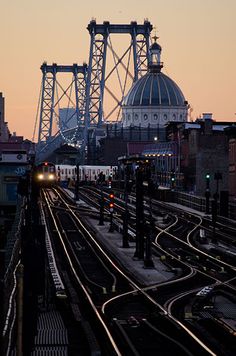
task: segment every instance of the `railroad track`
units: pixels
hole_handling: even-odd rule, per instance
[[[170,304],[174,311],[174,303],[180,304],[181,299],[194,298],[199,292],[199,297],[205,296],[205,291],[214,289],[214,293],[209,293],[212,299],[213,295],[217,297],[220,293],[224,294],[227,289],[231,299],[235,296],[235,265],[219,259],[219,257],[208,253],[208,251],[195,246],[196,239],[194,236],[198,230],[204,226],[204,230],[211,230],[204,225],[205,221],[200,217],[195,214],[183,213],[183,211],[176,213],[176,208],[174,215],[172,211],[172,224],[167,227],[168,233],[165,232],[164,229],[157,228],[160,232],[156,241],[153,245],[158,245],[159,249],[160,235],[164,244],[161,244],[163,253],[179,260],[185,260],[187,266],[194,269],[195,273],[195,278],[190,279],[186,278],[187,286],[184,286],[183,280],[179,284],[179,291],[175,289],[168,295],[165,285],[157,287],[160,296],[162,297],[158,299],[158,303],[163,299],[164,306],[168,309]],[[226,325],[222,322],[220,317],[215,317],[214,322],[218,329],[225,331]],[[236,332],[232,329],[228,328],[230,334]],[[166,283],[171,286],[173,281]],[[190,285],[193,285],[193,289],[189,290]],[[233,226],[229,229],[234,232]],[[184,313],[185,303],[182,307]],[[213,334],[210,339],[215,339]],[[199,311],[196,315],[200,315]],[[218,337],[216,332],[215,336]]]
[[[187,354],[195,355],[197,350],[204,354],[214,354],[214,352],[195,335],[182,325],[155,300],[150,295],[147,291],[121,269],[104,250],[84,225],[76,208],[72,209],[59,193],[54,193],[60,197],[60,204],[55,204],[55,199],[50,199],[45,191],[44,198],[47,205],[48,212],[53,222],[52,230],[58,230],[53,235],[53,240],[58,240],[63,252],[60,258],[63,268],[67,265],[69,275],[74,285],[78,284],[75,289],[84,295],[84,300],[91,305],[84,308],[93,312],[94,325],[99,325],[99,330],[103,329],[103,336],[99,336],[102,340],[106,339],[110,349],[115,354],[121,354],[124,350],[129,350],[129,354],[143,354],[149,352],[152,348],[153,352],[161,348],[164,354],[166,347],[166,343],[171,341],[172,347],[176,354],[182,355]],[[83,245],[82,240],[76,240],[81,233],[86,235],[86,240],[89,240],[89,245]],[[139,313],[145,309],[137,326],[133,313]],[[95,284],[90,274],[91,269],[100,282]],[[88,264],[95,259],[97,260],[92,269],[88,268]],[[89,249],[89,254],[84,258],[79,256]],[[132,309],[127,302],[127,297],[131,301]],[[141,333],[144,341],[139,343]],[[91,255],[92,251],[96,245],[96,252]],[[180,344],[179,337],[185,341]],[[114,311],[119,309],[119,315]],[[63,209],[62,204],[66,210],[62,213]],[[170,329],[173,330],[170,337]],[[146,330],[143,334],[140,330]],[[78,249],[74,248],[77,244]]]

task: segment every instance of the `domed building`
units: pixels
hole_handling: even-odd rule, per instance
[[[166,75],[162,73],[163,64],[161,61],[161,46],[157,43],[155,37],[155,41],[150,48],[150,58],[147,73],[135,82],[124,99],[122,107],[122,118],[121,122],[106,125],[106,132],[105,137],[100,140],[100,145],[97,156],[99,162],[105,162],[114,165],[117,161],[118,157],[137,155],[145,155],[152,156],[156,152],[162,159],[162,168],[166,170],[171,169],[175,170],[178,162],[178,144],[173,145],[166,141],[166,131],[168,123],[174,124],[187,121],[188,109],[188,104],[181,90],[175,82]],[[168,169],[164,162],[168,158]]]
[[[122,111],[122,115],[123,127],[136,126],[156,128],[157,127],[161,129],[169,121],[177,121],[182,122],[187,120],[188,103],[185,99],[181,90],[173,80],[161,72],[163,65],[161,61],[161,46],[157,43],[156,38],[150,49],[151,57],[147,74],[146,74],[134,83],[124,100]]]

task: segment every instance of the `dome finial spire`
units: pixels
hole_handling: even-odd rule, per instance
[[[154,41],[154,43],[157,43],[157,39],[159,39],[159,37],[157,35],[157,31],[156,27],[152,28],[154,29],[154,36],[152,38]]]
[[[162,48],[161,47],[157,42],[158,37],[157,34],[156,28],[155,27],[154,32],[155,32],[153,37],[151,38],[155,41],[153,42],[150,48],[151,60],[149,66],[149,70],[153,72],[160,72],[163,66],[163,64],[161,61],[161,52]]]

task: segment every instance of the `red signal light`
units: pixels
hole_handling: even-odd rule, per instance
[[[48,162],[45,162],[44,165],[47,166],[48,164]]]
[[[114,194],[115,193],[111,192],[109,194],[109,200],[110,198],[109,204],[110,212],[113,212],[114,204]]]

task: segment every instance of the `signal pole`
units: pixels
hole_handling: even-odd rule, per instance
[[[209,187],[210,181],[210,175],[208,172],[205,176],[206,180],[206,189],[205,193],[206,201],[206,214],[209,214],[210,211],[209,210],[210,193],[210,185]]]
[[[217,202],[214,198],[214,200],[212,200],[212,224],[213,228],[212,235],[212,242],[216,244],[217,244],[216,234],[215,231],[216,227],[217,213]]]
[[[134,258],[140,259],[140,260],[144,258],[144,217],[143,196],[143,174],[139,166],[136,170],[136,250],[134,256]]]
[[[78,195],[79,189],[79,163],[77,163],[76,166],[76,175],[75,190],[75,200],[78,201],[79,199],[79,193]]]
[[[148,185],[149,205],[149,215],[150,221],[150,225],[149,229],[146,223],[145,225],[146,229],[145,250],[144,267],[147,268],[154,268],[154,264],[152,258],[152,249],[151,251],[152,236],[154,231],[155,225],[154,220],[152,214],[152,197],[155,192],[155,186],[151,178],[149,178]]]
[[[115,193],[111,192],[109,194],[109,203],[110,219],[110,223],[109,232],[114,232],[113,218],[114,204],[114,194]]]
[[[127,165],[125,168],[124,186],[124,190],[125,206],[125,210],[123,214],[123,248],[127,248],[129,247],[128,236],[128,226],[129,214],[130,216],[128,209],[128,188],[127,190],[128,181],[129,177],[127,173]]]
[[[97,224],[101,226],[104,225],[104,197],[102,183],[101,184],[101,189],[100,204],[100,209],[99,224]]]

